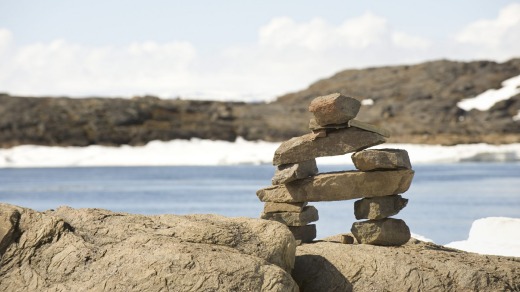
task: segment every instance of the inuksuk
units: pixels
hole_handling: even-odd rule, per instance
[[[406,206],[408,200],[399,196],[410,188],[414,174],[406,151],[397,149],[366,149],[386,142],[390,133],[386,130],[354,119],[360,110],[361,103],[356,99],[336,93],[315,98],[308,108],[314,115],[309,124],[311,133],[283,142],[275,152],[273,162],[276,167],[275,174],[272,180],[272,186],[257,190],[257,197],[265,204],[261,218],[280,222],[288,226],[297,241],[304,243],[311,242],[316,236],[316,225],[310,223],[319,220],[317,208],[306,204],[310,202],[347,200],[362,198],[354,203],[355,219],[369,219],[364,221],[354,222],[351,231],[358,243],[378,245],[402,245],[410,239],[410,230],[403,220],[390,218]],[[353,152],[352,159],[357,170],[328,173],[318,173],[316,162],[317,157],[342,155]]]

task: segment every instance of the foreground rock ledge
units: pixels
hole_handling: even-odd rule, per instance
[[[213,215],[197,215],[179,216],[173,215],[147,216],[118,213],[96,209],[74,209],[63,207],[51,212],[43,213],[0,203],[0,225],[4,231],[0,233],[3,250],[0,262],[0,291],[297,291],[298,288],[288,272],[294,264],[295,241],[290,231],[280,223],[257,219],[239,218],[229,218]]]
[[[375,171],[371,172],[349,171],[320,174],[316,176],[282,185],[272,186],[257,191],[257,195],[262,202],[306,202],[329,201],[346,200],[367,197],[389,196],[406,192],[410,186],[414,175],[414,170],[394,170],[390,171]]]
[[[292,274],[302,291],[443,291],[520,291],[520,258],[514,258],[478,255],[412,239],[405,245],[398,247],[384,247],[368,245],[350,244],[342,244],[338,242],[342,239],[338,236],[327,241],[301,245],[297,249],[295,268]]]

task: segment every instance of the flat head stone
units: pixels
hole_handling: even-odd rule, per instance
[[[261,219],[265,219],[279,222],[284,224],[288,226],[303,226],[308,224],[311,222],[317,221],[319,218],[317,209],[313,206],[308,206],[303,208],[303,212],[290,212],[268,213],[264,213],[261,215]]]
[[[318,173],[318,170],[315,158],[310,160],[304,161],[299,163],[295,163],[279,165],[276,168],[275,174],[271,181],[273,185],[283,184],[300,179],[306,178],[314,175]]]
[[[387,218],[380,220],[371,220],[360,222],[354,222],[351,229],[352,233],[358,242],[362,244],[389,246],[399,246],[405,244],[409,240],[411,236],[409,228],[402,219]]]
[[[302,162],[319,157],[341,155],[362,150],[366,148],[384,143],[386,140],[382,135],[352,127],[335,130],[328,132],[326,137],[316,139],[314,134],[310,133],[299,137],[295,137],[282,143],[275,152],[273,160],[273,165],[278,165]]]
[[[403,198],[399,195],[392,195],[394,196],[375,197],[369,198],[365,198],[361,200],[357,200],[354,204],[354,212],[356,219],[381,219],[389,217],[397,214],[407,205],[408,199]]]
[[[302,212],[304,207],[307,205],[307,202],[291,203],[282,203],[270,202],[266,202],[264,205],[264,213],[285,212]]]
[[[308,224],[310,225],[300,226],[288,226],[289,230],[290,230],[297,241],[299,240],[304,243],[309,243],[313,241],[316,237],[317,232],[316,231],[316,225],[314,224]]]
[[[352,160],[356,168],[363,171],[377,170],[388,169],[412,169],[408,154],[406,150],[398,149],[368,149],[361,151],[357,152],[352,155]]]
[[[283,185],[272,186],[258,190],[257,195],[262,202],[306,202],[329,201],[347,200],[368,197],[388,196],[403,193],[407,191],[411,184],[414,174],[414,170],[389,170],[387,171],[373,171],[369,172],[353,171],[345,171],[319,174],[315,176],[300,180]]]
[[[338,93],[318,97],[311,101],[309,108],[309,111],[313,113],[318,124],[323,125],[344,123],[356,117],[360,109],[361,102],[353,98],[344,96]]]

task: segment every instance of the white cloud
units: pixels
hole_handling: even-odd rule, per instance
[[[476,50],[473,54],[477,57],[491,58],[496,59],[503,60],[519,54],[520,50],[520,3],[513,3],[500,10],[496,19],[491,19],[479,20],[468,25],[454,37],[459,44],[469,45],[465,48],[469,51]]]
[[[441,58],[473,59],[478,58],[510,58],[520,53],[520,4],[513,4],[503,8],[496,19],[479,21],[470,24],[451,39],[432,40],[393,28],[386,18],[367,12],[336,25],[320,18],[300,22],[288,17],[275,18],[259,28],[257,41],[249,44],[231,44],[226,48],[212,54],[201,55],[193,44],[181,40],[164,43],[150,42],[135,43],[124,46],[84,46],[63,40],[19,46],[15,42],[17,37],[5,29],[0,29],[0,90],[16,94],[43,95],[73,95],[130,96],[148,93],[165,97],[182,96],[188,98],[232,99],[255,100],[273,98],[287,92],[304,88],[317,79],[323,78],[343,69],[409,63]]]

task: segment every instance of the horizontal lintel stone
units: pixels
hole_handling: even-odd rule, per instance
[[[296,181],[283,185],[272,186],[258,190],[257,195],[262,202],[307,202],[347,200],[368,197],[373,197],[388,196],[403,193],[407,191],[411,184],[414,174],[414,170],[390,170],[386,171],[373,171],[369,172],[355,171],[348,171],[327,173],[319,174],[313,177]]]

